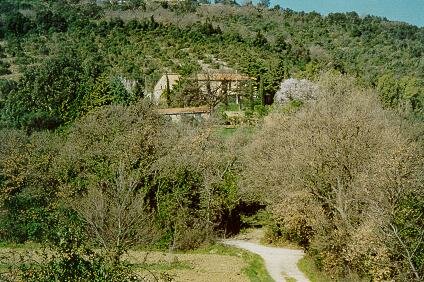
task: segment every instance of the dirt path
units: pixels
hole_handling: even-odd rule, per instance
[[[260,255],[264,260],[266,268],[273,279],[277,282],[283,282],[289,278],[294,279],[299,282],[304,282],[309,281],[297,267],[297,263],[304,255],[303,251],[285,248],[273,247],[265,246],[258,243],[257,240],[250,238],[242,238],[241,240],[233,239],[224,240],[223,243],[250,251],[251,252]]]

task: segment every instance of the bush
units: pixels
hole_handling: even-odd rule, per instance
[[[353,79],[325,75],[320,82],[321,88],[317,102],[311,101],[294,113],[274,113],[267,118],[263,127],[246,151],[246,172],[242,185],[244,192],[257,195],[269,203],[280,225],[281,235],[302,245],[321,262],[323,268],[334,275],[343,276],[353,272],[379,280],[389,279],[401,274],[412,280],[422,276],[422,262],[417,252],[421,247],[422,234],[411,232],[415,227],[402,225],[403,237],[397,238],[401,227],[391,228],[403,199],[416,199],[416,195],[422,195],[422,152],[414,139],[414,131],[412,127],[383,109],[372,93],[358,89]],[[416,207],[409,213],[401,213],[417,226],[418,214],[422,215],[422,207]],[[393,247],[412,242],[401,250]],[[411,267],[405,268],[409,260]]]
[[[53,160],[57,153],[61,143],[59,138],[55,135],[46,133],[38,133],[28,137],[25,132],[14,130],[2,130],[0,133],[0,192],[1,190],[0,202],[2,213],[0,219],[0,234],[2,240],[18,242],[24,242],[28,240],[35,241],[40,241],[44,240],[51,230],[49,227],[52,223],[50,214],[54,208],[56,198],[57,186],[57,182],[52,169]]]
[[[96,281],[100,282],[107,281],[144,281],[144,279],[133,271],[130,264],[119,261],[115,261],[108,253],[88,247],[86,234],[83,229],[84,224],[78,216],[70,210],[61,208],[51,214],[55,217],[56,224],[50,228],[54,229],[50,237],[50,244],[40,252],[25,254],[20,260],[16,260],[16,254],[7,262],[10,271],[0,274],[0,278],[9,281],[39,281],[43,282],[58,281]]]
[[[56,161],[56,166],[62,199],[85,220],[88,233],[96,244],[115,253],[117,260],[126,249],[134,244],[147,244],[154,241],[155,231],[152,225],[152,214],[145,200],[152,176],[152,165],[159,156],[164,153],[167,148],[168,137],[163,120],[151,110],[146,103],[140,102],[129,107],[119,106],[107,106],[94,111],[78,121],[70,130],[68,137]]]
[[[4,75],[11,74],[11,71],[9,70],[10,64],[6,62],[0,60],[0,75]]]
[[[189,249],[194,248],[205,242],[213,240],[217,233],[226,232],[225,225],[226,216],[236,209],[238,202],[237,169],[237,162],[233,151],[229,150],[231,145],[223,141],[208,128],[191,129],[188,127],[173,149],[166,155],[158,160],[155,166],[158,176],[150,192],[151,206],[156,206],[156,215],[162,230],[167,230],[168,246],[177,249]]]
[[[318,87],[313,83],[305,79],[299,80],[291,78],[283,81],[280,86],[280,89],[276,93],[274,97],[274,102],[280,104],[287,103],[293,101],[307,101],[312,99],[316,99],[316,95],[318,94]]]

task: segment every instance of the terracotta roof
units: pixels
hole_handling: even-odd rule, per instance
[[[183,114],[189,114],[202,113],[206,113],[210,112],[210,110],[208,106],[200,106],[198,107],[193,107],[175,108],[171,108],[159,109],[156,111],[160,114],[166,115]]]
[[[214,81],[244,81],[252,79],[248,76],[236,73],[214,72],[216,73],[211,72],[213,73],[201,73],[197,74],[197,80],[202,81],[209,81],[207,80]]]

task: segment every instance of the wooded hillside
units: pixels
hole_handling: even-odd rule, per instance
[[[178,2],[129,1],[97,4],[92,1],[48,1],[2,0],[0,6],[0,240],[5,243],[37,242],[48,245],[60,254],[41,265],[21,265],[15,274],[26,281],[52,281],[52,277],[85,281],[134,281],[133,272],[122,261],[122,255],[130,248],[186,250],[197,248],[222,236],[234,235],[247,226],[264,226],[270,242],[291,241],[304,248],[320,269],[329,273],[334,279],[419,281],[424,278],[424,191],[423,183],[424,53],[424,28],[371,16],[361,17],[354,13],[321,14],[296,12],[278,7],[268,8],[266,3],[240,5],[229,0],[215,5],[186,0]],[[228,95],[227,80],[220,84],[220,97],[212,89],[210,80],[204,78],[202,85],[195,79],[223,69],[247,78],[235,88],[237,98]],[[205,120],[186,118],[179,123],[170,122],[158,108],[183,107],[212,108],[212,118]],[[167,86],[158,104],[151,100],[155,85],[162,75],[171,73],[180,76],[174,87]],[[281,98],[285,80],[291,78],[297,92]]]

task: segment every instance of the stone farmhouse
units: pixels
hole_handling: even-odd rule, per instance
[[[212,71],[199,73],[191,79],[198,81],[199,87],[201,91],[213,93],[213,95],[222,96],[224,93],[229,96],[234,96],[237,104],[239,101],[239,93],[238,91],[241,83],[243,83],[252,80],[252,78],[248,76],[234,72],[224,71]],[[176,74],[164,74],[158,81],[155,86],[151,98],[158,104],[162,95],[167,90],[168,86],[170,92],[180,79],[180,75]]]
[[[179,74],[170,73],[172,74],[163,74],[161,78],[159,79],[154,88],[153,93],[151,97],[153,101],[155,101],[157,104],[160,100],[161,96],[167,89],[167,87],[169,87],[169,91],[173,89],[173,88],[178,82],[180,78]]]

